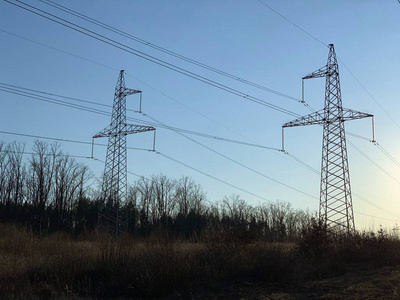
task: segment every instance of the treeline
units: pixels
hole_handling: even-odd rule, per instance
[[[120,208],[126,222],[127,234],[138,237],[148,237],[154,235],[166,237],[182,237],[190,239],[211,238],[215,235],[243,241],[258,240],[276,241],[293,240],[300,238],[305,228],[309,228],[312,216],[309,212],[293,209],[289,203],[271,203],[254,206],[248,204],[237,195],[228,196],[216,203],[208,202],[205,190],[189,177],[184,176],[177,180],[171,179],[164,175],[153,175],[150,180],[142,178],[129,185],[127,202]],[[5,223],[14,223],[25,227],[37,234],[41,235],[58,231],[63,231],[75,236],[96,229],[101,201],[99,188],[92,188],[94,176],[88,167],[63,153],[59,144],[48,144],[42,141],[35,141],[29,160],[23,160],[26,145],[14,142],[10,144],[0,143],[0,222]]]
[[[92,217],[92,222],[96,219],[94,211],[90,211],[90,202],[87,197],[89,181],[92,177],[92,173],[86,165],[77,162],[72,158],[62,152],[58,143],[50,145],[42,141],[35,141],[30,158],[26,162],[23,158],[25,151],[25,144],[15,142],[10,144],[0,143],[0,217],[2,222],[10,222],[25,225],[38,234],[62,230],[70,232],[79,227],[85,228],[88,220]]]

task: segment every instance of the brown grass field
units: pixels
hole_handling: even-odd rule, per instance
[[[127,299],[154,298],[177,299],[372,299],[400,299],[400,242],[398,238],[388,237],[382,232],[376,235],[366,234],[352,237],[322,240],[311,235],[296,243],[274,243],[258,242],[243,244],[215,236],[204,238],[200,243],[181,240],[168,240],[153,237],[143,241],[122,237],[117,240],[95,235],[72,239],[66,235],[58,234],[40,238],[14,226],[2,225],[0,229],[0,299],[103,299],[112,298]]]

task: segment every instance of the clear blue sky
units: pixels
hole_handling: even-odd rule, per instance
[[[328,49],[324,44],[334,43],[338,57],[344,107],[375,114],[377,142],[400,162],[400,128],[390,117],[400,124],[399,104],[400,92],[399,87],[400,5],[397,0],[377,1],[262,1],[283,16],[277,14],[257,0],[219,1],[101,1],[53,1],[152,43],[211,66],[294,97],[301,98],[301,78],[326,64]],[[0,5],[0,82],[111,105],[119,69],[126,70],[126,86],[143,91],[143,112],[167,125],[277,148],[281,148],[281,126],[293,117],[249,101],[182,75],[73,31],[2,1]],[[320,177],[282,153],[191,136],[195,140],[263,174],[313,196],[314,198],[292,190],[227,160],[172,131],[157,129],[157,150],[206,173],[268,199],[290,201],[295,208],[318,210]],[[369,217],[364,214],[390,219],[400,219],[400,169],[375,146],[366,140],[348,136],[348,140],[376,163],[380,169],[348,144],[352,192],[390,211],[391,215],[370,205],[354,194],[353,201],[357,229],[372,226],[392,226],[397,223]],[[109,117],[38,101],[0,91],[0,130],[86,141],[110,123]],[[246,85],[192,65],[78,19],[38,1],[25,0],[30,4],[112,38],[131,47],[243,92],[302,115],[311,112],[302,104]],[[233,188],[151,152],[128,150],[128,171],[145,176],[162,173],[172,178],[188,175],[204,187],[210,201],[220,201],[225,195],[238,194],[252,205],[263,203],[261,199]],[[285,131],[287,151],[319,171],[321,160],[322,127],[289,128]],[[306,80],[306,100],[314,110],[323,108],[325,79]],[[346,123],[346,130],[371,139],[371,120],[359,120]],[[127,137],[130,147],[152,148],[152,134],[140,134]],[[63,143],[63,150],[72,155],[90,156],[91,146]],[[15,140],[26,142],[28,152],[34,139],[0,134],[0,140],[10,142]],[[103,170],[102,163],[81,159],[100,177]],[[129,96],[127,108],[138,109],[138,97]],[[95,147],[95,157],[105,160],[105,147]],[[148,121],[144,116],[128,111],[128,116]],[[307,34],[287,21],[282,16],[303,29]],[[131,182],[138,177],[128,175]]]

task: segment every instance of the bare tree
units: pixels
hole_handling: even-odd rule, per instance
[[[224,197],[223,201],[223,205],[225,206],[227,214],[230,218],[236,222],[248,222],[252,211],[253,210],[251,206],[247,204],[245,200],[241,199],[239,195],[234,194],[229,197]]]
[[[34,207],[33,227],[36,232],[41,233],[44,229],[45,223],[44,216],[45,208],[49,201],[53,182],[53,175],[55,171],[56,159],[59,154],[59,144],[54,144],[49,147],[47,143],[36,140],[33,149],[34,153],[31,158],[28,172],[27,187],[28,196]]]
[[[140,212],[140,224],[143,234],[147,234],[150,229],[150,220],[155,221],[155,217],[153,213],[152,215],[151,209],[154,197],[153,196],[154,192],[153,187],[153,180],[148,180],[142,177],[142,178],[134,183],[133,188],[135,190],[137,190],[136,198],[136,202],[138,209],[139,214]]]
[[[22,204],[24,197],[24,185],[26,174],[26,169],[23,163],[23,156],[25,148],[25,144],[21,143],[13,142],[9,147],[9,151],[8,155],[9,163],[11,169],[9,173],[9,181],[11,182],[12,190],[11,197],[14,204]]]
[[[0,145],[0,199],[2,204],[6,204],[6,194],[8,182],[8,176],[9,163],[7,151],[6,146],[4,142],[1,142]]]
[[[196,184],[189,176],[183,176],[177,181],[176,185],[175,196],[177,201],[178,209],[179,213],[186,217],[190,211],[197,213],[201,213],[203,209],[203,203],[206,198],[206,195],[201,186]]]
[[[76,203],[84,194],[84,184],[89,180],[90,176],[87,166],[78,163],[67,155],[63,155],[60,153],[56,160],[53,181],[54,179],[53,190],[53,204],[56,214],[55,218],[56,225],[56,229],[60,229],[63,227],[68,228],[72,228],[72,212]]]
[[[176,202],[174,193],[175,183],[174,181],[168,178],[164,175],[161,174],[157,176],[152,176],[154,192],[155,199],[156,201],[154,203],[156,206],[154,210],[156,213],[156,217],[157,221],[161,221],[165,227],[168,221],[168,218],[172,216],[175,208]]]

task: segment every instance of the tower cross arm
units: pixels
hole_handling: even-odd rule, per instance
[[[286,124],[282,125],[283,128],[290,127],[302,126],[311,125],[315,125],[324,124],[325,120],[326,119],[322,116],[324,115],[324,111],[323,110],[319,110],[319,111],[314,112],[305,116],[303,116],[297,119],[290,122],[284,123]]]
[[[302,78],[303,80],[306,79],[316,78],[325,77],[328,75],[330,75],[328,66],[326,64],[325,66],[317,70]]]
[[[107,137],[111,136],[111,132],[112,132],[111,126],[108,126],[102,130],[92,137],[94,138]]]
[[[151,131],[155,131],[156,129],[154,127],[148,126],[137,125],[125,124],[125,129],[122,133],[126,134],[131,134],[144,132]]]
[[[373,117],[373,115],[371,114],[361,112],[353,110],[346,108],[342,108],[343,110],[343,114],[342,121],[346,121],[360,119],[364,118]]]
[[[131,89],[129,88],[125,88],[125,92],[124,90],[125,95],[128,95],[126,96],[130,95],[140,93],[143,91]]]
[[[337,116],[333,118],[326,119],[324,116],[324,110],[317,111],[308,115],[304,116],[290,122],[285,123],[282,127],[284,128],[289,127],[303,126],[310,125],[318,125],[328,123],[332,123],[336,121],[342,121],[342,122],[364,118],[373,117],[373,115],[371,114],[361,112],[345,108],[342,108],[342,116]]]
[[[136,90],[128,88],[121,88],[116,90],[115,95],[117,97],[124,97],[135,94],[141,93],[143,91],[137,90]]]
[[[154,131],[157,130],[153,127],[149,126],[136,125],[130,124],[125,124],[122,130],[120,130],[112,129],[110,125],[92,137],[95,138],[115,136],[116,136],[120,134],[124,134],[125,135],[138,133],[150,131]]]

